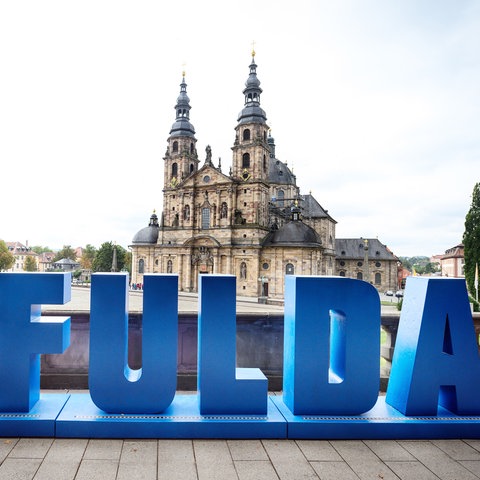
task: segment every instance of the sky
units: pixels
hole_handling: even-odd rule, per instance
[[[197,148],[202,166],[207,145],[211,146],[214,165],[221,158],[223,172],[229,172],[238,114],[244,103],[243,91],[254,47],[258,76],[263,90],[261,102],[276,145],[276,157],[293,169],[302,194],[311,193],[336,221],[336,238],[377,238],[399,256],[436,255],[461,242],[474,184],[480,181],[480,3],[476,0],[244,0],[240,1],[188,0],[177,2],[108,0],[0,2],[0,239],[50,247],[100,245],[111,240],[127,248],[136,232],[147,225],[152,211],[162,211],[163,161],[184,70],[191,107],[190,119],[196,130]]]

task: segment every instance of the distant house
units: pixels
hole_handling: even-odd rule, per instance
[[[80,268],[80,264],[68,258],[63,258],[53,263],[53,266],[55,270],[61,270],[65,272],[69,272],[74,271]]]
[[[441,268],[441,272],[442,276],[454,278],[464,278],[464,244],[459,244],[446,250],[443,255],[439,256],[439,260]]]
[[[42,252],[38,257],[38,271],[42,272],[46,272],[53,269],[53,263],[52,263],[55,256],[55,252]]]
[[[27,257],[31,257],[34,259],[38,270],[38,254],[33,251],[28,245],[28,241],[26,245],[25,245],[17,241],[15,242],[5,242],[7,246],[9,251],[13,254],[15,258],[15,262],[11,269],[7,270],[7,272],[23,272],[25,264]]]

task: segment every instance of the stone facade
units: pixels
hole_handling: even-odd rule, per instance
[[[228,174],[224,173],[220,164],[214,166],[210,147],[206,147],[205,160],[200,162],[196,146],[195,130],[190,122],[190,102],[183,77],[176,106],[176,119],[171,129],[164,161],[163,211],[159,219],[154,211],[148,226],[137,232],[132,241],[132,283],[142,284],[144,273],[176,273],[179,277],[179,291],[198,292],[198,274],[232,274],[237,276],[237,295],[275,299],[284,298],[284,274],[335,275],[335,221],[311,194],[301,195],[295,176],[285,163],[276,158],[274,140],[270,134],[265,112],[260,107],[261,88],[256,72],[254,53],[244,91],[245,105],[238,117],[232,149],[232,165]]]

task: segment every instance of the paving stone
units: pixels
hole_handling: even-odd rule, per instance
[[[33,480],[73,480],[76,474],[86,448],[88,440],[83,439],[56,439],[49,450]]]
[[[157,442],[153,440],[151,441],[124,441],[118,469],[117,480],[130,480],[134,478],[136,480],[156,480],[157,476]]]
[[[260,440],[228,440],[227,443],[233,460],[269,460]]]
[[[418,461],[399,461],[395,462],[387,462],[388,467],[402,480],[438,480],[438,477],[426,467]]]
[[[21,438],[10,453],[8,458],[38,458],[43,459],[47,453],[53,442],[53,438]]]
[[[432,440],[431,443],[438,447],[450,457],[456,460],[480,460],[480,452],[475,449],[467,443],[461,440],[449,439],[450,440],[442,439],[440,440]]]
[[[469,470],[469,471],[473,473],[478,477],[480,478],[480,461],[460,461],[459,463]]]
[[[0,467],[0,480],[32,480],[41,462],[41,459],[11,458],[7,458]]]
[[[297,440],[296,442],[298,446],[305,456],[308,461],[341,461],[342,459],[335,449],[333,447],[330,442],[326,441],[316,440]]]
[[[263,440],[262,442],[277,474],[281,480],[295,480],[318,479],[317,475],[294,440]]]
[[[193,443],[198,475],[198,480],[231,480],[238,479],[231,455],[226,441],[220,440],[194,440]]]
[[[0,439],[0,463],[8,456],[11,451],[15,446],[19,439],[17,438],[2,438],[4,439]]]
[[[94,460],[94,459],[117,460],[120,458],[121,453],[123,444],[123,440],[115,439],[90,439],[88,443],[84,458]]]
[[[384,462],[389,461],[413,461],[416,459],[395,440],[365,440],[364,442],[367,447],[371,450]]]
[[[310,463],[321,480],[357,480],[360,478],[353,471],[347,463],[339,461],[315,461]]]
[[[243,460],[239,461],[235,461],[235,466],[239,480],[278,480],[279,478],[274,469],[272,465],[269,461],[257,460]]]
[[[118,467],[118,461],[114,460],[99,459],[95,460],[85,459],[81,463],[75,480],[115,480]]]
[[[462,465],[450,457],[438,447],[430,441],[417,441],[413,442],[407,441],[401,441],[400,444],[405,448],[424,465],[436,475],[443,480],[477,480],[479,478]]]
[[[158,480],[196,480],[198,479],[192,440],[158,440]]]

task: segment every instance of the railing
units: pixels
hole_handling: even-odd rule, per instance
[[[282,390],[283,356],[283,314],[237,314],[237,367],[256,367],[261,369],[268,379],[270,392]],[[71,316],[71,345],[63,354],[50,354],[42,355],[41,377],[41,388],[56,389],[88,389],[89,337],[89,312],[51,311],[45,315]],[[177,387],[180,390],[196,390],[197,350],[197,314],[179,313]],[[381,315],[381,327],[384,332],[381,348],[381,367],[380,390],[384,391],[387,385],[396,341],[400,312]],[[140,313],[131,313],[129,317],[128,359],[131,368],[141,368],[142,350],[141,342],[142,332],[142,318]],[[477,343],[480,335],[480,313],[474,313],[473,317]]]

